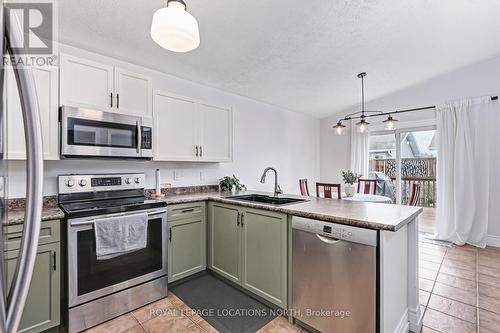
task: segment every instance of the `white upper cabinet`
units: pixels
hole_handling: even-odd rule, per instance
[[[231,161],[232,157],[232,113],[230,108],[225,108],[201,103],[196,106],[198,106],[200,121],[200,126],[199,130],[200,137],[199,141],[200,149],[200,158],[205,161],[218,161],[222,162],[227,161]]]
[[[60,59],[60,104],[72,106],[105,110],[110,111],[113,107],[113,66],[107,65],[92,61],[71,56],[65,54],[61,54]]]
[[[152,116],[152,78],[147,76],[120,68],[64,54],[60,54],[60,105],[98,109],[106,111],[111,111],[140,116]]]
[[[43,67],[32,67],[40,111],[41,127],[42,125],[43,154],[45,160],[59,160],[58,123],[58,70],[54,67],[49,68]],[[25,138],[22,112],[20,98],[17,87],[14,73],[11,68],[6,68],[6,75],[7,87],[6,91],[7,125],[8,144],[7,149],[7,158],[11,160],[26,160],[26,153]]]
[[[151,116],[152,112],[152,82],[151,78],[146,76],[123,69],[115,67],[114,75],[115,79],[114,78],[116,97],[116,109],[121,113],[125,113],[134,115]]]
[[[155,160],[166,161],[191,161],[214,162],[227,162],[232,160],[232,112],[230,108],[211,105],[191,98],[181,96],[167,92],[155,91],[153,110],[154,116]]]
[[[155,93],[154,102],[154,134],[155,160],[172,161],[193,161],[197,159],[196,154],[197,137],[196,136],[196,106],[194,101],[184,97],[163,93],[159,91]]]

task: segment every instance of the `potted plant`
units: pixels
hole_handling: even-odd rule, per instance
[[[347,170],[349,171],[342,171],[342,175],[345,185],[345,190],[346,196],[350,197],[354,196],[355,192],[355,188],[354,184],[360,179],[362,175],[351,172],[353,171]]]
[[[223,177],[219,182],[219,188],[221,192],[227,192],[232,191],[230,192],[244,191],[247,189],[245,185],[241,183],[239,179],[234,175],[232,177],[228,176]]]

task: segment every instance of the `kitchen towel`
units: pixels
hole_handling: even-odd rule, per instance
[[[96,243],[96,252],[97,260],[107,260],[124,254],[129,253],[145,248],[147,243],[147,236],[148,216],[146,212],[141,214],[128,215],[97,219],[95,220],[94,227]]]

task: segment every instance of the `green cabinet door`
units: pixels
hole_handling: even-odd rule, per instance
[[[168,281],[171,282],[175,281],[206,269],[206,223],[205,214],[199,216],[170,222],[168,252]]]
[[[59,242],[55,243],[39,245],[32,279],[29,291],[20,326],[20,332],[40,332],[59,325],[60,323],[60,255]],[[19,252],[18,250],[5,251],[5,261],[8,287],[10,288]]]
[[[228,279],[240,285],[241,270],[240,259],[241,248],[240,240],[239,209],[234,206],[215,203],[209,203],[209,268]]]
[[[252,209],[242,209],[242,286],[253,293],[283,308],[287,307],[287,215],[262,210]]]

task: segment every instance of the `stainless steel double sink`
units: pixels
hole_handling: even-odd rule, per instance
[[[304,199],[285,197],[275,197],[266,195],[258,194],[245,194],[247,195],[242,195],[230,196],[226,198],[236,200],[252,202],[267,204],[277,206],[289,204],[294,204],[304,202],[308,200]]]

